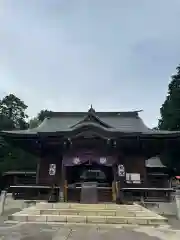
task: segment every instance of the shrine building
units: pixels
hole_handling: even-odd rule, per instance
[[[99,202],[113,202],[121,201],[127,193],[138,197],[141,190],[151,197],[156,196],[161,192],[166,193],[170,190],[170,186],[167,169],[162,163],[159,157],[166,149],[177,145],[180,139],[180,132],[153,130],[147,127],[139,116],[140,111],[120,112],[97,112],[91,107],[88,112],[53,112],[36,128],[25,130],[2,131],[1,134],[7,142],[37,156],[39,160],[37,164],[36,179],[36,183],[29,185],[28,184],[11,186],[15,194],[23,191],[28,192],[26,198],[43,199],[50,200],[52,194],[56,194],[56,201],[92,203]],[[155,182],[153,176],[162,176],[161,181]],[[152,163],[158,165],[153,168]]]

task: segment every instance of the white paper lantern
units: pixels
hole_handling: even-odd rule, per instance
[[[107,161],[106,157],[100,157],[100,162],[101,164],[105,164]]]
[[[50,164],[49,167],[49,175],[54,176],[56,173],[56,164]]]
[[[124,165],[120,165],[122,164],[118,165],[118,176],[122,176],[121,177],[125,176],[125,170]]]
[[[79,164],[80,163],[80,159],[77,157],[76,156],[73,160],[74,165],[75,164]]]

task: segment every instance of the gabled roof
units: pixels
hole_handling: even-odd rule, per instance
[[[49,117],[45,119],[38,127],[31,129],[26,130],[6,131],[1,132],[1,135],[10,135],[8,136],[15,135],[17,136],[22,135],[28,135],[35,136],[38,134],[45,134],[49,135],[54,134],[59,134],[63,136],[67,134],[73,134],[79,131],[87,131],[88,128],[94,131],[101,131],[102,134],[109,136],[110,134],[139,135],[145,135],[149,136],[153,135],[160,136],[176,135],[180,136],[180,132],[165,131],[153,130],[148,128],[140,117],[139,115],[139,111],[123,112],[97,112],[91,107],[88,112],[51,112]]]
[[[71,128],[75,128],[79,127],[83,125],[96,124],[98,126],[99,124],[99,127],[108,128],[113,128],[105,122],[100,119],[96,114],[95,110],[92,107],[92,105],[88,112],[86,116],[80,121],[79,122],[72,126],[71,127]]]

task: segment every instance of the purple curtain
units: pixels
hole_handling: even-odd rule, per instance
[[[63,160],[63,165],[66,166],[72,166],[89,163],[90,164],[94,163],[106,166],[112,166],[116,161],[117,157],[115,156],[109,156],[97,153],[98,152],[92,151],[88,151],[83,150],[85,151],[78,151],[68,154],[64,155]]]

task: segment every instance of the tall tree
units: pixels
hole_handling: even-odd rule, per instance
[[[20,99],[13,94],[9,94],[3,98],[0,102],[0,130],[26,129],[27,127],[34,128],[38,126],[45,118],[50,116],[51,111],[45,110],[40,111],[36,118],[31,119],[28,124],[27,121],[28,116],[26,115],[27,105]],[[35,170],[37,161],[36,157],[32,156],[31,154],[27,153],[22,150],[9,145],[1,137],[0,142],[0,172],[11,170],[29,170],[27,169]]]
[[[169,83],[168,90],[168,94],[165,101],[162,106],[160,110],[161,115],[161,119],[159,121],[158,128],[164,130],[180,130],[180,66],[179,66],[175,69],[177,70],[176,74],[173,75],[172,78],[171,82]]]
[[[36,117],[32,119],[30,119],[29,123],[29,127],[30,129],[38,127],[38,125],[42,122],[39,121],[37,117]]]
[[[158,128],[161,130],[180,130],[180,67],[179,65],[176,69],[176,73],[170,78],[172,78],[170,83],[169,84],[168,89],[168,93],[164,103],[163,104],[160,110],[161,116],[161,117],[158,124]],[[179,162],[180,155],[180,151],[179,146],[173,144],[170,148],[167,146],[163,153],[162,152],[161,158],[164,164],[170,168],[168,169],[173,169],[180,173],[180,160]]]
[[[39,126],[41,122],[46,118],[50,116],[51,112],[52,111],[46,110],[41,110],[37,115],[37,117],[30,119],[29,124],[29,128],[32,128],[30,129],[38,127],[38,124]]]
[[[26,112],[27,106],[24,102],[14,95],[10,94],[6,96],[1,100],[0,101],[0,130],[26,129],[28,126],[28,124],[26,120],[28,116],[27,116]],[[9,170],[32,169],[36,169],[36,158],[27,153],[20,149],[18,149],[8,144],[1,138],[0,139],[0,172],[8,171]]]
[[[53,111],[47,110],[41,110],[37,117],[40,122],[42,122],[45,118],[49,117],[52,112]]]
[[[28,116],[27,115],[26,113],[27,105],[25,105],[25,103],[13,94],[10,94],[6,96],[0,101],[0,114],[2,122],[4,119],[4,124],[8,122],[8,121],[12,123],[11,128],[22,129],[24,129],[28,127],[26,120]]]

